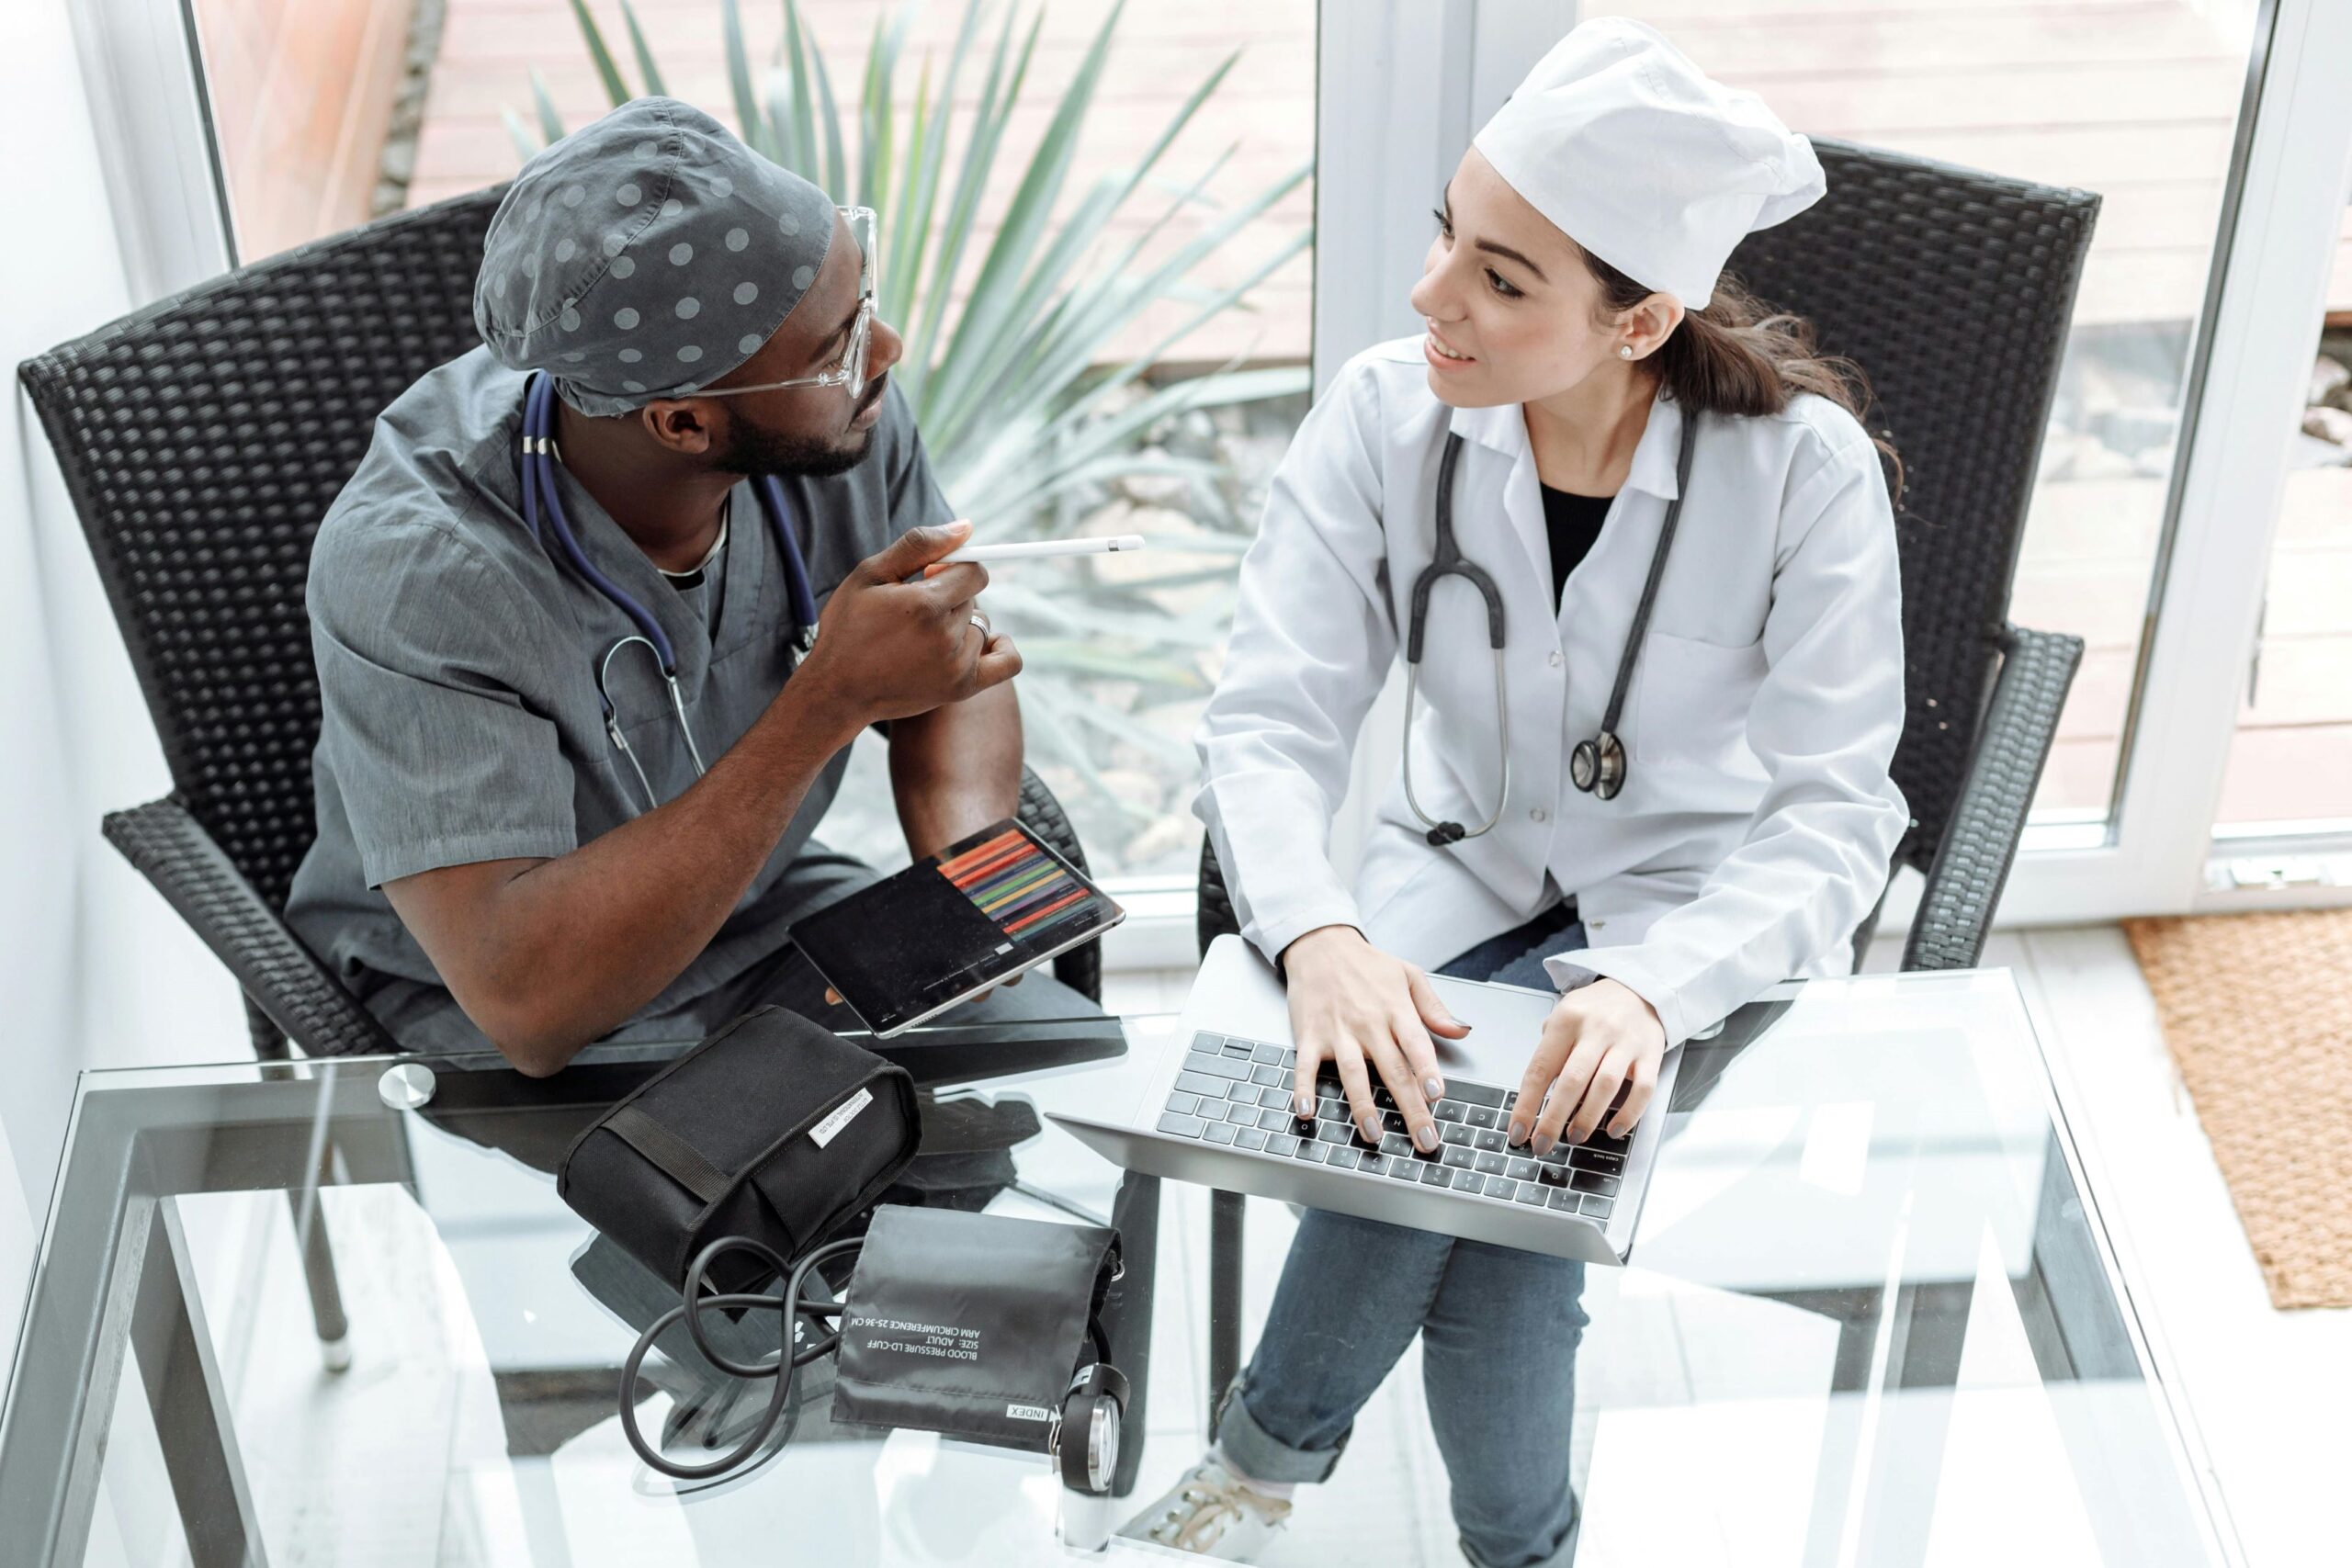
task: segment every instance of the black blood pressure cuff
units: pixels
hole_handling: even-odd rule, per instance
[[[559,1194],[577,1213],[672,1285],[683,1287],[691,1261],[711,1242],[726,1237],[752,1237],[782,1259],[796,1259],[872,1205],[915,1156],[921,1136],[916,1094],[907,1071],[786,1010],[770,1007],[744,1014],[657,1073],[575,1139],[560,1169]],[[749,1291],[772,1272],[752,1252],[733,1249],[712,1261],[707,1282],[719,1292]]]
[[[929,1209],[884,1206],[875,1213],[845,1299],[832,1416],[837,1422],[931,1430],[980,1443],[1034,1450],[1046,1450],[1077,1371],[1098,1359],[1089,1327],[1120,1267],[1116,1232],[1105,1228]]]

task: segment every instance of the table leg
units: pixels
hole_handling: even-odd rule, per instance
[[[193,1264],[175,1201],[166,1197],[156,1201],[132,1315],[130,1345],[144,1386],[194,1568],[263,1568],[266,1559],[250,1488],[243,1474],[227,1397],[203,1317]]]
[[[1241,1332],[1245,1197],[1239,1193],[1214,1190],[1211,1194],[1209,1369],[1207,1397],[1209,1416],[1212,1426],[1217,1404],[1238,1371]]]
[[[305,1281],[324,1367],[334,1373],[347,1370],[352,1360],[348,1319],[342,1303],[332,1245],[315,1188],[309,1193],[290,1189],[285,1194],[295,1223],[297,1243],[301,1251]]]

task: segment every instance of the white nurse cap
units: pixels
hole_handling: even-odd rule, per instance
[[[1571,239],[1638,283],[1678,297],[1688,310],[1706,307],[1724,265],[1742,237],[1800,213],[1825,194],[1826,179],[1809,141],[1792,131],[1751,92],[1729,89],[1710,78],[1652,27],[1624,18],[1596,18],[1574,28],[1554,46],[1475,139],[1476,148],[1514,189]]]

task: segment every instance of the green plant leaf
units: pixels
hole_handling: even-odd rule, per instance
[[[950,402],[978,379],[978,345],[991,336],[1015,307],[1023,274],[1049,220],[1051,211],[1077,151],[1079,134],[1106,61],[1111,38],[1124,9],[1125,0],[1115,0],[1046,126],[1001,221],[947,349],[947,359],[931,412],[935,416],[942,401]]]
[[[840,112],[824,57],[812,33],[806,39],[820,103],[824,152],[824,186],[837,203],[846,202],[842,193],[850,189],[844,157],[844,138]]]
[[[1160,134],[1099,217],[1083,213],[1064,227],[1046,252],[1049,264],[1035,272],[1023,299],[1012,313],[1013,321],[1035,321],[1042,302],[1071,265],[1089,250],[1102,226],[1148,178],[1158,182],[1154,166],[1207,98],[1223,81],[1239,56],[1228,55],[1193,92],[1162,129]],[[1106,284],[1115,284],[1148,239],[1178,211],[1195,201],[1208,202],[1203,189],[1227,162],[1234,150],[1229,146],[1197,180],[1182,189],[1168,209],[1129,245],[1118,262],[1101,268],[1097,276]],[[1042,344],[1051,333],[1043,331],[1031,333],[1032,342]],[[988,367],[1001,374],[1001,364]],[[1074,310],[1078,301],[1068,296]]]
[[[935,261],[922,321],[906,361],[911,368],[908,391],[921,418],[930,409],[933,345],[946,313],[954,282],[996,153],[1035,51],[1043,13],[1034,17],[1009,74],[1004,71],[1016,14],[1009,8],[975,116],[971,135],[944,230],[945,240]]]
[[[855,203],[874,208],[879,215],[888,209],[893,183],[899,175],[895,150],[896,125],[895,96],[896,70],[918,0],[903,0],[887,21],[877,15],[862,85],[859,120],[860,152]]]
[[[528,73],[540,133],[545,142],[549,145],[562,139],[566,132],[545,83],[537,70],[534,68]]]
[[[768,155],[780,165],[807,177],[800,154],[793,143],[793,84],[790,73],[780,64],[770,69],[765,78],[767,118],[774,152]]]
[[[521,161],[526,163],[544,148],[544,142],[540,141],[519,114],[511,107],[502,107],[500,111],[503,122]]]
[[[1213,254],[1312,173],[1305,165],[1294,175],[1272,185],[1199,234],[1156,268],[1127,285],[1133,293],[1117,298],[1118,308],[1099,305],[1083,329],[1053,344],[1051,356],[1039,367],[1044,378],[1030,395],[1051,395],[1083,376],[1100,347],[1151,300],[1162,297],[1190,269]],[[1090,389],[1078,412],[1081,412],[1142,374],[1160,355],[1216,311],[1210,310],[1201,312]],[[1232,301],[1309,243],[1312,236],[1302,233],[1221,298]]]
[[[785,0],[785,31],[781,42],[783,63],[789,73],[791,110],[790,126],[778,125],[777,136],[788,148],[792,161],[785,165],[812,180],[822,180],[813,115],[813,87],[809,78],[797,0]]]
[[[1162,420],[1196,409],[1298,393],[1312,384],[1306,367],[1227,372],[1188,379],[1153,392],[1128,408],[1076,426],[1065,440],[1039,448],[1024,470],[1029,483],[1046,485],[1071,468],[1098,458],[1139,437]],[[959,489],[967,510],[976,509],[967,493]]]
[[[619,0],[620,9],[637,62],[644,81],[647,95],[654,96],[669,96],[655,58],[648,43],[630,0]]]
[[[1094,347],[1111,337],[1140,309],[1127,268],[1171,220],[1195,200],[1207,204],[1203,189],[1226,165],[1235,149],[1227,147],[1188,186],[1181,187],[1161,212],[1120,252],[1098,268],[1094,277],[1075,287],[1057,302],[1039,334],[1039,352],[1062,364],[1066,354],[1080,354],[1091,360]]]
[[[570,0],[570,5],[593,62],[613,107],[617,107],[628,101],[631,96],[618,71],[600,28],[582,0]]]
[[[908,141],[917,158],[911,176],[900,181],[901,208],[885,236],[884,261],[888,270],[884,280],[888,300],[884,315],[894,323],[910,321],[916,288],[930,245],[941,175],[945,165],[945,139],[953,118],[956,90],[984,7],[976,0],[967,0],[935,103],[931,93],[931,62],[927,55],[919,79],[916,106]]]
[[[914,277],[919,274],[925,234],[910,231],[921,186],[928,173],[925,158],[930,141],[931,61],[927,53],[919,68],[915,98],[910,116],[908,144],[912,152],[912,164],[896,183],[896,201],[888,212],[877,209],[878,243],[882,246],[885,267],[879,277],[877,310],[887,321],[904,322],[912,297]],[[898,239],[906,234],[914,253],[910,263],[901,262],[896,254]]]
[[[775,161],[783,162],[755,96],[741,25],[739,0],[721,0],[722,32],[730,89],[739,123],[739,132],[747,144]]]

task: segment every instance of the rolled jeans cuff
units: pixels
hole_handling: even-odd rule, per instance
[[[1336,1446],[1327,1450],[1303,1450],[1271,1435],[1252,1416],[1240,1393],[1245,1373],[1236,1377],[1220,1400],[1213,1429],[1213,1441],[1227,1460],[1244,1475],[1259,1481],[1279,1483],[1320,1483],[1329,1477],[1346,1446],[1347,1435],[1343,1434]]]
[[[1581,1521],[1580,1501],[1571,1496],[1571,1522],[1568,1529],[1550,1554],[1539,1559],[1522,1562],[1517,1568],[1573,1568],[1577,1551]],[[1457,1543],[1466,1561],[1475,1568],[1498,1568],[1490,1560],[1480,1555],[1465,1537],[1457,1537]]]

